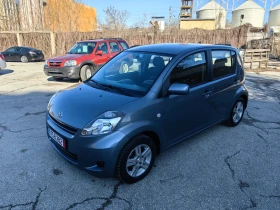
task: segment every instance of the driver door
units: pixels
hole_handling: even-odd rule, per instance
[[[167,139],[167,146],[171,145],[199,131],[208,126],[212,123],[212,115],[213,111],[212,102],[212,93],[213,89],[212,85],[209,81],[209,65],[206,58],[207,54],[206,50],[201,52],[195,53],[186,57],[178,63],[171,73],[167,82],[169,82],[169,86],[175,83],[186,84],[190,87],[188,95],[170,95],[165,98],[164,115],[164,128]]]
[[[95,57],[94,61],[98,66],[98,68],[101,68],[109,59],[109,53],[108,46],[107,42],[103,42],[99,43],[95,51]],[[102,55],[96,55],[97,51],[102,51]]]

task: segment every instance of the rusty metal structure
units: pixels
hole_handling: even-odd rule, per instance
[[[195,1],[191,0],[181,0],[182,5],[181,6],[180,15],[180,19],[192,19],[193,7],[193,2]]]

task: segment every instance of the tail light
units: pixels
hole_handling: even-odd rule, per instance
[[[4,55],[2,54],[0,54],[0,58],[3,60],[5,60]]]

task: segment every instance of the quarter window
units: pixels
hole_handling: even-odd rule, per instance
[[[236,54],[234,51],[220,50],[214,50],[216,51],[212,51],[212,55],[213,73],[213,79],[217,79],[228,76],[234,73],[235,71],[235,66]]]
[[[191,87],[193,87],[202,84],[206,82],[206,77],[207,73],[206,69],[207,69],[205,52],[200,52],[191,55],[182,60],[179,64],[175,67],[170,76],[170,82],[171,84],[176,83],[180,83],[187,84]]]
[[[123,50],[125,50],[129,48],[129,46],[124,42],[120,42],[121,47],[122,45]]]

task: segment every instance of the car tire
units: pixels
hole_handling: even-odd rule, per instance
[[[118,72],[123,73],[128,73],[129,69],[129,65],[127,61],[122,61],[120,67],[120,71]]]
[[[230,114],[229,118],[227,122],[228,126],[233,127],[237,126],[241,121],[243,117],[245,109],[245,103],[244,99],[240,98],[234,103],[234,104]]]
[[[64,79],[61,77],[54,77],[53,75],[53,80],[56,81],[62,81]]]
[[[81,69],[80,76],[81,77],[81,81],[84,81],[88,79],[96,72],[96,68],[92,66],[88,65],[84,65]]]
[[[21,62],[23,63],[27,63],[28,62],[28,58],[27,57],[23,55],[22,57],[21,55]]]
[[[156,153],[156,147],[154,141],[149,137],[145,135],[138,135],[125,145],[120,153],[116,164],[115,171],[116,178],[120,180],[125,183],[131,184],[139,181],[145,177],[149,173],[152,168],[154,164]]]

